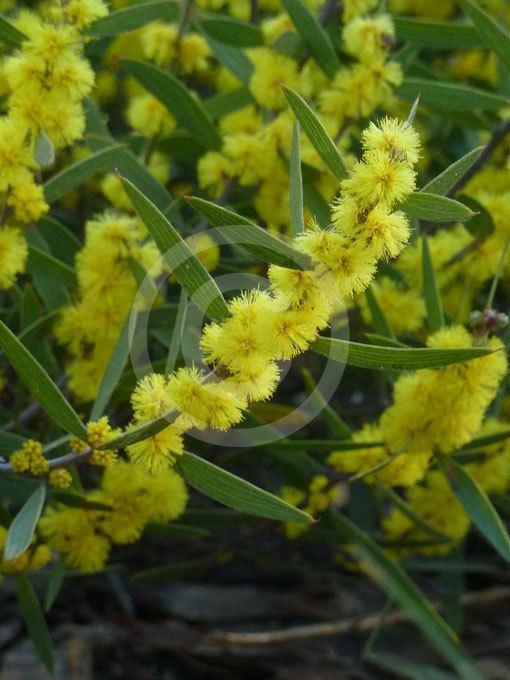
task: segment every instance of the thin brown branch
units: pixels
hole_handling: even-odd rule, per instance
[[[242,646],[269,646],[319,638],[335,637],[352,633],[367,633],[374,629],[379,623],[380,613],[375,613],[365,617],[345,619],[323,623],[305,625],[279,630],[259,632],[239,632],[219,631],[211,633],[201,640],[201,644],[205,645]],[[501,604],[510,600],[510,587],[496,587],[485,590],[463,594],[461,604],[465,607],[487,606],[493,604]],[[406,611],[397,610],[386,616],[385,625],[393,625],[411,620],[411,616]],[[440,610],[442,605],[435,602],[435,607]]]

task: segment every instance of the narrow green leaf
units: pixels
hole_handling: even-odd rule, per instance
[[[479,484],[469,473],[466,468],[450,460],[453,471],[449,477],[453,490],[474,524],[486,539],[506,561],[510,561],[510,537],[500,517],[486,493]]]
[[[0,42],[10,47],[19,48],[23,41],[27,39],[27,36],[20,31],[1,15],[0,18]]]
[[[508,72],[510,69],[510,34],[505,28],[488,14],[477,4],[470,0],[459,0],[460,6],[473,22],[475,30],[484,43],[484,45],[494,51],[499,58],[502,65]]]
[[[243,247],[252,254],[266,262],[289,268],[300,269],[311,269],[312,265],[310,258],[265,229],[261,228],[247,219],[215,204],[196,197],[187,197],[187,202],[215,227],[231,242]]]
[[[152,65],[138,61],[126,60],[122,63],[127,72],[132,76],[149,92],[155,97],[171,112],[182,127],[190,132],[193,137],[206,148],[219,149],[222,145],[222,140],[212,120],[196,95],[192,94],[177,78]]]
[[[380,653],[371,652],[363,657],[365,661],[386,673],[390,673],[390,677],[406,678],[410,680],[456,680],[457,676],[429,665],[419,664],[410,661],[394,654]]]
[[[447,543],[451,543],[453,539],[429,524],[413,510],[413,508],[397,493],[391,488],[383,484],[378,482],[377,486],[386,497],[409,519],[418,527],[439,541]]]
[[[334,77],[340,66],[339,60],[329,36],[320,24],[316,18],[300,0],[282,0],[283,7],[292,20],[298,31],[311,53],[315,62],[330,79]]]
[[[330,224],[330,206],[318,189],[312,184],[305,182],[303,186],[303,192],[305,205],[309,209],[316,219],[319,225],[324,228]]]
[[[452,164],[439,175],[424,186],[420,191],[425,193],[443,195],[447,194],[472,166],[478,159],[485,148],[481,146],[474,149]]]
[[[85,494],[67,489],[51,489],[51,498],[56,501],[69,507],[82,508],[82,509],[91,511],[95,510],[110,511],[112,510],[111,505],[98,501],[90,500]]]
[[[476,239],[484,239],[491,235],[495,229],[495,225],[491,213],[478,201],[474,198],[465,194],[459,194],[457,198],[461,202],[474,212],[476,213],[465,226],[468,232]]]
[[[437,81],[431,79],[414,77],[408,77],[395,91],[395,95],[406,101],[414,101],[419,94],[422,104],[436,110],[460,112],[483,110],[495,110],[509,106],[510,101],[508,98],[474,87]]]
[[[424,368],[437,368],[456,363],[460,363],[491,354],[491,350],[479,347],[456,349],[430,348],[397,348],[381,346],[368,345],[336,338],[320,337],[310,345],[310,349],[317,353],[354,366],[373,369],[416,370]]]
[[[164,19],[168,21],[175,21],[179,15],[179,4],[170,0],[164,0],[155,2],[145,2],[115,11],[108,15],[94,21],[88,28],[88,32],[95,37],[100,38],[108,37],[131,31],[158,19]]]
[[[47,167],[53,164],[55,160],[55,151],[53,143],[44,131],[40,130],[35,141],[34,150],[34,159],[37,164],[42,167]]]
[[[99,449],[119,449],[124,448],[139,441],[141,441],[161,431],[174,421],[178,414],[177,410],[173,409],[155,419],[130,428],[104,444],[96,447]]]
[[[33,644],[38,656],[52,676],[55,667],[52,641],[45,618],[36,594],[26,574],[14,574],[16,585],[18,601],[28,634]]]
[[[207,200],[192,196],[187,196],[184,200],[188,203],[211,224],[216,227],[232,225],[233,224],[252,226],[257,226],[252,220]]]
[[[380,345],[388,347],[392,347],[403,348],[410,347],[405,343],[403,343],[393,338],[375,333],[364,332],[364,337],[368,340],[370,344],[375,345]]]
[[[44,609],[46,612],[50,611],[60,592],[65,578],[66,571],[63,559],[60,556],[51,572],[48,582],[44,603]]]
[[[142,570],[135,573],[130,577],[130,581],[142,584],[152,584],[168,582],[187,575],[191,574],[195,575],[207,568],[217,564],[219,560],[218,555],[213,555],[208,557],[176,562],[172,564],[163,565]]]
[[[452,50],[464,48],[470,49],[486,47],[484,41],[473,27],[467,24],[452,21],[444,22],[419,19],[412,19],[405,17],[393,16],[397,38],[429,49],[443,49]]]
[[[384,442],[356,442],[347,437],[351,437],[351,430],[345,431],[340,435],[345,438],[334,439],[318,440],[311,439],[307,440],[296,439],[280,440],[267,445],[262,445],[262,448],[282,450],[296,452],[300,450],[309,451],[313,453],[327,451],[351,451],[366,448],[370,448],[382,446]]]
[[[251,105],[254,101],[252,96],[248,89],[244,87],[239,88],[225,93],[219,94],[204,101],[204,108],[214,121],[230,113]]]
[[[228,507],[254,516],[283,521],[302,523],[311,523],[314,519],[304,512],[275,496],[197,456],[189,452],[185,452],[179,458],[179,465],[188,484],[205,495]]]
[[[63,428],[79,437],[83,437],[86,433],[86,429],[70,404],[53,382],[45,370],[35,359],[4,323],[0,321],[0,345],[22,382],[28,387],[43,409],[52,420]]]
[[[413,218],[434,222],[465,221],[471,219],[474,215],[470,208],[462,203],[446,197],[421,191],[413,192],[401,205],[401,209]]]
[[[170,267],[179,283],[187,290],[194,303],[207,315],[213,320],[221,320],[229,315],[228,307],[218,287],[210,275],[166,217],[149,201],[133,183],[122,177],[125,190],[132,204],[140,218],[151,234],[158,248]]]
[[[422,236],[422,266],[423,288],[423,294],[426,306],[428,323],[431,332],[435,332],[441,328],[445,323],[443,308],[440,293],[428,243],[427,236]]]
[[[79,187],[96,174],[109,171],[110,173],[114,171],[121,157],[119,151],[126,148],[125,145],[113,144],[97,151],[88,157],[78,161],[68,166],[50,178],[44,185],[44,192],[46,200],[50,203],[57,201],[73,189]]]
[[[437,650],[455,669],[459,677],[465,680],[482,680],[467,655],[460,647],[455,633],[440,616],[428,600],[397,562],[388,557],[384,552],[367,534],[345,517],[339,514],[333,514],[333,520],[341,535],[356,546],[367,572],[386,592],[393,600],[406,610]]]
[[[256,47],[264,44],[264,36],[262,30],[255,25],[228,18],[210,18],[201,21],[200,25],[204,32],[219,42],[241,48]]]
[[[300,134],[298,121],[296,119],[293,128],[292,146],[290,160],[290,223],[292,236],[296,236],[304,232],[303,190],[300,154]]]
[[[171,340],[168,351],[165,367],[165,375],[169,375],[174,370],[180,350],[184,326],[186,319],[186,314],[188,301],[188,297],[184,289],[182,290],[180,296],[175,322],[173,327]]]
[[[372,321],[372,325],[377,334],[389,338],[394,338],[395,335],[378,301],[371,288],[370,287],[365,290],[365,295],[370,311]]]
[[[491,435],[476,437],[469,442],[463,446],[461,450],[470,449],[477,449],[482,448],[486,446],[503,441],[506,439],[510,438],[510,430],[506,430],[508,431],[498,432]]]
[[[160,210],[166,213],[174,203],[174,200],[165,188],[148,170],[130,149],[119,149],[116,165],[117,171],[134,183]],[[87,119],[87,142],[91,149],[95,151],[106,148],[111,148],[115,141],[104,122],[103,115],[92,100],[88,98],[84,101]]]
[[[29,546],[34,535],[35,529],[43,508],[46,495],[46,487],[42,483],[38,487],[27,500],[11,523],[7,534],[4,552],[4,559],[7,561],[14,559],[23,553]]]
[[[103,414],[123,372],[127,362],[136,325],[136,311],[129,314],[125,321],[105,371],[90,414],[90,421],[97,421]]]
[[[37,229],[48,245],[50,251],[54,256],[68,264],[74,267],[76,253],[83,248],[83,244],[71,229],[71,228],[52,217],[46,216],[37,221]]]
[[[222,43],[214,39],[210,36],[207,36],[207,41],[216,59],[236,77],[243,85],[248,86],[253,70],[253,65],[249,59],[242,50],[236,47]]]
[[[72,267],[56,258],[52,255],[34,246],[30,245],[27,266],[28,271],[43,270],[48,272],[59,279],[69,288],[74,288],[77,286],[76,273]]]
[[[352,433],[350,428],[331,405],[325,398],[320,391],[315,382],[310,371],[304,367],[302,374],[309,397],[314,405],[320,410],[318,415],[340,439],[349,439]]]
[[[348,172],[337,148],[335,144],[328,134],[317,116],[301,96],[290,88],[284,87],[284,93],[287,100],[302,128],[307,137],[333,175],[340,181],[348,176]]]

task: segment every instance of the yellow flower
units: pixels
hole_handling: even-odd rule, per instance
[[[290,58],[267,48],[258,48],[251,51],[250,56],[254,69],[249,84],[249,88],[257,103],[269,109],[281,109],[285,107],[285,99],[282,86],[286,85],[294,89],[298,86],[298,74],[296,62]]]

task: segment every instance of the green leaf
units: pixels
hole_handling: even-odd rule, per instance
[[[14,574],[16,585],[18,601],[28,634],[33,644],[38,656],[50,673],[53,675],[54,667],[54,656],[51,638],[45,618],[38,599],[33,587],[28,578],[25,574]]]
[[[10,47],[19,48],[24,40],[28,40],[27,36],[20,31],[2,16],[0,16],[0,42]]]
[[[113,172],[117,166],[121,157],[120,150],[126,149],[125,145],[114,145],[106,147],[97,151],[88,157],[78,161],[68,166],[50,178],[44,185],[44,190],[45,198],[48,203],[52,203],[58,200],[75,188],[79,187],[96,174],[104,172]]]
[[[214,121],[230,113],[246,107],[253,104],[254,100],[248,89],[244,87],[214,96],[204,101],[204,108]]]
[[[97,421],[103,414],[116,387],[126,365],[130,350],[132,341],[136,326],[136,311],[129,314],[125,321],[105,371],[90,414],[90,421]]]
[[[182,289],[179,301],[175,322],[172,330],[172,334],[165,365],[165,375],[169,375],[174,370],[181,346],[183,330],[185,325],[188,299],[186,292]]]
[[[303,40],[309,48],[315,62],[330,79],[334,77],[337,71],[340,67],[340,63],[329,36],[319,23],[316,18],[300,0],[282,0],[283,7],[292,20]]]
[[[145,2],[113,12],[106,16],[96,20],[88,27],[88,32],[95,37],[100,38],[108,37],[131,31],[158,19],[164,19],[168,21],[175,21],[179,15],[179,3],[168,0],[164,0],[156,2]]]
[[[207,35],[207,41],[216,59],[236,77],[243,85],[248,86],[253,70],[253,65],[249,59],[241,49],[228,45],[222,43]]]
[[[473,22],[475,30],[485,45],[495,52],[504,68],[510,71],[510,34],[504,27],[485,12],[481,7],[470,0],[459,0],[460,6]]]
[[[499,432],[490,435],[476,437],[466,444],[460,448],[461,450],[470,449],[478,449],[496,443],[503,441],[506,439],[510,438],[510,430]]]
[[[446,197],[421,191],[419,192],[413,192],[400,206],[410,217],[427,221],[435,222],[464,221],[471,219],[475,214],[464,204]]]
[[[386,497],[409,519],[418,527],[439,541],[446,543],[451,543],[453,539],[429,524],[419,515],[412,508],[402,497],[391,488],[381,483],[377,483],[377,486]]]
[[[318,415],[340,439],[350,439],[352,433],[350,428],[326,399],[320,391],[313,378],[311,373],[307,368],[303,368],[302,373],[304,382],[312,404],[319,409]]]
[[[368,345],[336,338],[320,337],[310,345],[308,349],[337,361],[344,362],[357,367],[374,369],[415,370],[426,368],[438,368],[475,359],[490,354],[492,350],[479,347],[456,349],[434,348],[397,348],[381,346]]]
[[[219,42],[241,48],[256,47],[264,44],[264,36],[262,30],[257,26],[243,22],[228,18],[212,18],[201,20],[200,25],[204,32]]]
[[[169,221],[141,192],[133,183],[122,177],[123,186],[132,204],[140,218],[151,234],[162,255],[167,262],[179,283],[187,290],[193,302],[212,320],[220,320],[226,318],[229,314],[227,305],[218,287],[205,268]]]
[[[137,572],[130,577],[130,581],[143,584],[151,584],[168,582],[187,575],[193,574],[194,576],[198,573],[207,568],[217,564],[220,560],[218,555],[213,555],[208,557],[176,562],[174,563],[146,569]]]
[[[433,666],[414,663],[408,659],[392,654],[370,652],[362,657],[366,662],[373,665],[386,673],[390,673],[390,677],[408,678],[410,680],[456,680],[457,676]]]
[[[394,338],[395,335],[378,301],[371,288],[370,287],[365,290],[365,297],[366,297],[370,312],[372,321],[372,325],[377,334],[389,338]]]
[[[423,235],[422,242],[422,266],[423,292],[427,313],[428,324],[431,332],[435,332],[441,328],[445,323],[443,308],[440,293],[428,243],[427,237]]]
[[[438,651],[455,669],[459,677],[465,680],[481,680],[470,659],[460,647],[455,633],[440,616],[428,600],[397,562],[386,555],[383,551],[367,534],[345,517],[335,513],[332,518],[342,537],[354,545],[359,553],[363,566],[370,576],[384,589],[391,599],[400,605],[408,613]]]
[[[45,370],[15,336],[4,323],[0,321],[0,345],[22,382],[27,386],[49,417],[62,428],[80,437],[86,436],[86,429],[70,404],[53,382]]]
[[[82,249],[83,244],[77,237],[70,228],[52,217],[46,216],[37,221],[37,231],[41,234],[54,256],[72,266],[74,265],[77,252]]]
[[[284,86],[283,88],[285,96],[296,117],[299,122],[302,129],[317,152],[336,179],[341,180],[348,177],[348,172],[337,148],[335,144],[328,134],[317,116],[303,98],[292,89]]]
[[[42,167],[47,167],[53,164],[55,160],[55,151],[53,143],[43,130],[40,130],[35,141],[34,150],[34,159],[37,164]]]
[[[184,200],[188,203],[211,224],[216,227],[226,226],[234,224],[239,225],[246,225],[250,227],[258,226],[250,219],[207,200],[192,196],[186,196]]]
[[[348,438],[317,440],[313,439],[307,440],[296,439],[281,440],[265,445],[261,445],[263,449],[269,448],[294,452],[299,451],[309,451],[314,453],[325,451],[351,451],[366,448],[380,447],[384,442],[356,442]],[[350,437],[352,432],[344,430],[340,432],[343,437]]]
[[[77,286],[76,273],[72,267],[56,258],[52,255],[34,246],[30,245],[27,266],[28,271],[31,273],[36,270],[42,270],[50,273],[59,279],[69,288],[74,288]]]
[[[243,247],[252,254],[266,262],[284,267],[296,269],[312,269],[312,263],[310,258],[270,232],[231,212],[212,203],[196,197],[188,197],[187,202],[212,224],[222,234],[231,242]],[[226,225],[227,220],[235,220],[239,223],[230,222]]]
[[[111,505],[97,501],[91,500],[83,494],[67,489],[51,489],[51,495],[52,499],[60,503],[69,507],[79,508],[90,511],[96,510],[107,511],[112,511]]]
[[[44,505],[46,494],[46,487],[42,483],[38,487],[27,500],[11,523],[8,530],[4,552],[4,559],[7,561],[14,559],[20,555],[29,547],[34,535],[35,530]]]
[[[212,120],[196,95],[192,94],[176,77],[149,64],[138,61],[126,60],[122,63],[127,72],[132,76],[149,92],[155,97],[171,112],[182,127],[190,132],[193,137],[206,148],[219,149],[222,145],[222,140]]]
[[[474,212],[476,213],[465,226],[467,230],[474,238],[481,239],[487,238],[489,236],[495,231],[495,225],[491,213],[478,201],[474,198],[465,194],[459,194],[457,198],[461,202]]]
[[[290,219],[291,233],[294,237],[304,232],[303,191],[303,187],[300,154],[300,145],[299,124],[297,120],[294,122],[290,163],[290,184],[289,188],[290,192]]]
[[[421,104],[440,111],[449,111],[460,112],[482,110],[495,110],[509,106],[510,101],[508,98],[474,87],[436,81],[429,79],[407,77],[401,86],[395,89],[395,95],[406,101],[414,101],[419,94]]]
[[[314,519],[304,512],[275,496],[197,456],[189,452],[185,452],[179,458],[179,466],[188,484],[203,494],[228,507],[254,516],[283,521],[302,523],[311,523]]]
[[[479,484],[469,473],[466,468],[452,461],[449,461],[453,469],[451,475],[449,472],[449,480],[456,495],[474,524],[486,539],[506,561],[510,561],[510,537],[500,517],[486,493]]]
[[[471,49],[485,47],[484,42],[473,27],[466,24],[451,21],[447,22],[432,21],[420,19],[412,19],[405,17],[393,16],[397,38],[429,49],[442,49],[453,50],[463,48]]]
[[[481,146],[474,149],[452,164],[439,175],[424,186],[420,191],[425,193],[443,195],[447,194],[465,174],[479,158],[485,147]]]
[[[128,429],[104,444],[96,447],[99,449],[119,449],[124,448],[139,441],[141,441],[161,431],[174,421],[178,414],[177,410],[173,409],[155,419]]]
[[[46,612],[50,611],[60,592],[65,578],[66,572],[65,566],[62,557],[60,557],[51,572],[47,587],[44,603],[44,608]]]
[[[324,228],[330,223],[330,206],[318,189],[312,184],[305,182],[303,186],[304,201],[306,206],[315,217],[320,226]]]
[[[130,149],[120,149],[116,165],[117,171],[134,183],[162,212],[168,211],[175,201],[165,188],[148,170]],[[97,151],[106,147],[111,148],[115,141],[104,122],[102,114],[92,100],[88,98],[84,100],[87,118],[87,142],[91,149]]]

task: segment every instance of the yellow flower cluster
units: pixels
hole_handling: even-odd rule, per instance
[[[13,470],[18,473],[29,472],[33,475],[40,476],[47,474],[49,470],[48,462],[43,454],[43,448],[41,443],[32,439],[28,439],[23,444],[21,449],[13,452],[9,458],[9,461]]]
[[[133,396],[134,425],[174,410],[177,417],[172,424],[161,432],[127,448],[132,460],[154,471],[166,466],[182,451],[181,434],[190,427],[227,429],[240,421],[249,402],[267,399],[274,393],[279,379],[278,360],[288,360],[305,351],[321,329],[327,327],[331,313],[343,295],[349,296],[366,288],[372,279],[378,260],[388,255],[397,256],[410,235],[405,214],[394,209],[414,188],[415,176],[412,167],[418,158],[420,140],[410,125],[385,118],[380,126],[372,125],[363,134],[364,158],[356,164],[350,177],[342,182],[340,197],[332,211],[333,229],[323,230],[315,226],[295,239],[296,248],[309,255],[314,269],[303,271],[271,265],[268,274],[271,284],[270,291],[253,290],[233,299],[229,304],[229,317],[221,323],[210,323],[204,329],[201,340],[204,359],[224,378],[212,380],[196,367],[180,369],[167,378],[155,375],[146,377],[139,384]]]
[[[2,60],[2,74],[7,84],[7,113],[0,118],[0,187],[8,221],[0,226],[0,288],[9,288],[14,283],[16,276],[24,270],[28,251],[26,241],[21,229],[22,225],[38,220],[48,209],[41,184],[36,182],[34,173],[38,167],[36,150],[41,142],[59,150],[82,138],[85,126],[82,100],[91,91],[94,81],[93,71],[83,56],[83,37],[80,32],[92,20],[107,13],[106,7],[101,0],[72,0],[43,18],[28,11],[22,11],[16,20],[17,27],[26,37],[17,53]]]
[[[395,42],[395,29],[390,15],[368,16],[357,12],[355,16],[344,25],[342,37],[344,50],[360,62],[340,69],[331,83],[319,96],[320,111],[334,121],[338,130],[343,130],[348,123],[363,117],[369,117],[375,109],[388,104],[393,88],[401,84],[403,77],[402,70],[399,63],[388,58],[391,49]]]
[[[88,401],[95,397],[105,369],[124,323],[131,309],[138,287],[137,280],[132,267],[132,260],[142,265],[145,270],[151,270],[153,277],[162,273],[158,267],[159,253],[153,241],[145,241],[145,232],[136,219],[108,211],[87,222],[85,229],[85,245],[75,258],[79,290],[79,296],[76,302],[63,310],[55,329],[56,336],[61,344],[67,347],[72,357],[67,369],[70,378],[69,385],[78,399]]]
[[[86,573],[100,570],[104,566],[113,544],[128,544],[139,539],[147,523],[153,521],[166,522],[177,518],[183,511],[187,502],[187,492],[181,477],[171,470],[154,475],[126,462],[117,462],[108,466],[104,471],[100,489],[87,495],[92,507],[76,508],[61,506],[47,508],[39,524],[40,531],[50,547],[63,555],[66,565]],[[94,504],[104,504],[104,509],[97,509]]]
[[[499,386],[507,370],[507,362],[502,343],[494,338],[487,342],[493,353],[466,363],[456,364],[436,369],[424,369],[402,375],[394,384],[393,403],[383,414],[377,426],[372,425],[366,426],[355,437],[356,442],[382,441],[385,446],[357,450],[349,453],[333,452],[327,461],[339,472],[365,472],[385,461],[386,465],[368,477],[368,481],[378,480],[390,486],[412,486],[424,477],[434,452],[449,454],[468,442],[479,430],[487,408],[496,395]],[[458,348],[473,346],[474,338],[460,325],[439,330],[429,338],[427,346],[437,348]]]

